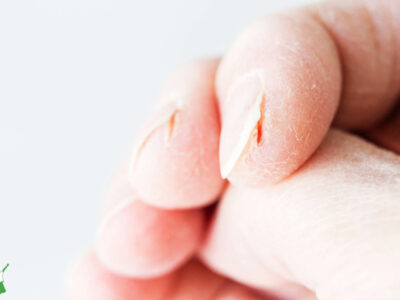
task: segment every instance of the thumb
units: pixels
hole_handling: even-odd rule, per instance
[[[400,157],[388,151],[383,150],[356,137],[339,131],[331,131],[321,147],[309,162],[288,179],[276,185],[260,189],[249,189],[231,186],[226,193],[217,211],[213,225],[202,253],[204,260],[212,267],[227,275],[254,286],[268,288],[278,282],[271,275],[289,282],[299,282],[316,293],[318,299],[400,299]],[[247,272],[245,277],[243,270]]]

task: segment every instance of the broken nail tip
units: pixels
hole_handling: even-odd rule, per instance
[[[175,119],[177,113],[180,109],[181,105],[178,103],[175,105],[168,105],[163,113],[161,113],[158,117],[151,120],[139,136],[137,142],[134,144],[131,156],[130,168],[134,168],[138,160],[140,153],[144,146],[155,131],[163,125],[168,124],[168,139],[172,136],[175,125],[176,120]]]

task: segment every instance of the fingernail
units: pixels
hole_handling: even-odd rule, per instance
[[[263,126],[265,110],[265,95],[262,75],[257,71],[252,71],[236,80],[229,90],[226,99],[222,104],[222,126],[220,144],[220,164],[221,174],[223,178],[227,178],[234,168],[242,155],[248,148],[260,145],[263,139]]]
[[[140,131],[136,141],[134,145],[131,157],[130,168],[129,173],[131,174],[136,164],[142,150],[144,146],[148,140],[155,131],[162,126],[166,124],[168,125],[166,136],[166,140],[169,140],[171,138],[175,124],[175,117],[177,112],[181,110],[183,105],[182,102],[176,100],[175,98],[162,101],[160,105],[155,108],[154,112],[150,118],[146,121],[144,125]]]

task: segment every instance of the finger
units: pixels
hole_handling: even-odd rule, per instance
[[[315,151],[325,135],[336,113],[336,125],[344,128],[362,130],[370,128],[384,117],[392,109],[400,87],[400,60],[396,58],[400,52],[400,21],[400,2],[391,0],[377,1],[347,1],[322,3],[267,17],[252,24],[240,35],[223,59],[218,69],[217,80],[217,93],[221,108],[222,122],[220,149],[220,165],[222,175],[234,183],[248,185],[261,185],[267,182],[276,182],[293,172]]]
[[[212,273],[199,263],[195,261],[190,263],[177,272],[159,278],[147,280],[130,279],[119,276],[110,272],[103,268],[93,253],[88,253],[81,258],[75,265],[70,273],[68,289],[69,293],[68,300],[134,300],[138,299],[151,300],[184,300],[188,299],[205,300],[257,300],[266,299],[237,284],[227,280]]]
[[[400,157],[389,151],[383,150],[357,137],[337,131],[331,131],[319,150],[300,170],[284,181],[271,187],[260,189],[249,189],[231,186],[221,202],[202,255],[207,264],[222,273],[246,283],[268,288],[277,282],[261,280],[270,274],[289,282],[299,282],[316,293],[318,299],[400,299]]]
[[[164,210],[150,206],[138,200],[138,195],[129,187],[126,164],[115,178],[108,193],[106,210],[97,235],[96,249],[100,259],[106,267],[120,274],[140,278],[145,278],[163,275],[177,268],[189,259],[198,248],[203,235],[204,217],[204,212],[200,209],[180,211],[172,210]]]
[[[144,202],[164,208],[188,208],[198,206],[203,206],[215,200],[224,184],[219,171],[218,155],[219,135],[220,128],[218,111],[214,91],[214,75],[218,60],[200,60],[190,62],[177,71],[168,82],[162,94],[157,109],[142,130],[135,144],[132,157],[130,178],[133,186]]]
[[[155,286],[161,295],[168,290],[169,278],[163,277],[147,280],[132,279],[119,276],[102,267],[99,261],[93,252],[90,252],[81,257],[74,265],[69,275],[68,282],[68,300],[118,300],[141,299],[156,300],[161,299],[154,296]]]
[[[400,152],[400,106],[393,114],[390,118],[366,134],[368,138],[377,144],[387,149],[389,149],[399,154]]]

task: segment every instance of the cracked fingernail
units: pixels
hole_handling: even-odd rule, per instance
[[[262,77],[259,72],[253,71],[238,79],[230,88],[225,102],[222,103],[222,127],[220,145],[220,164],[221,174],[223,178],[227,178],[234,168],[242,155],[248,147],[257,146],[263,141],[263,129],[265,109],[265,95]]]
[[[164,101],[156,108],[153,114],[145,123],[140,132],[134,145],[131,157],[130,168],[130,172],[134,169],[141,152],[144,146],[148,140],[157,129],[165,125],[168,126],[166,135],[165,136],[165,140],[168,141],[172,137],[176,121],[176,115],[182,108],[182,103],[176,100],[176,98],[172,98]]]

